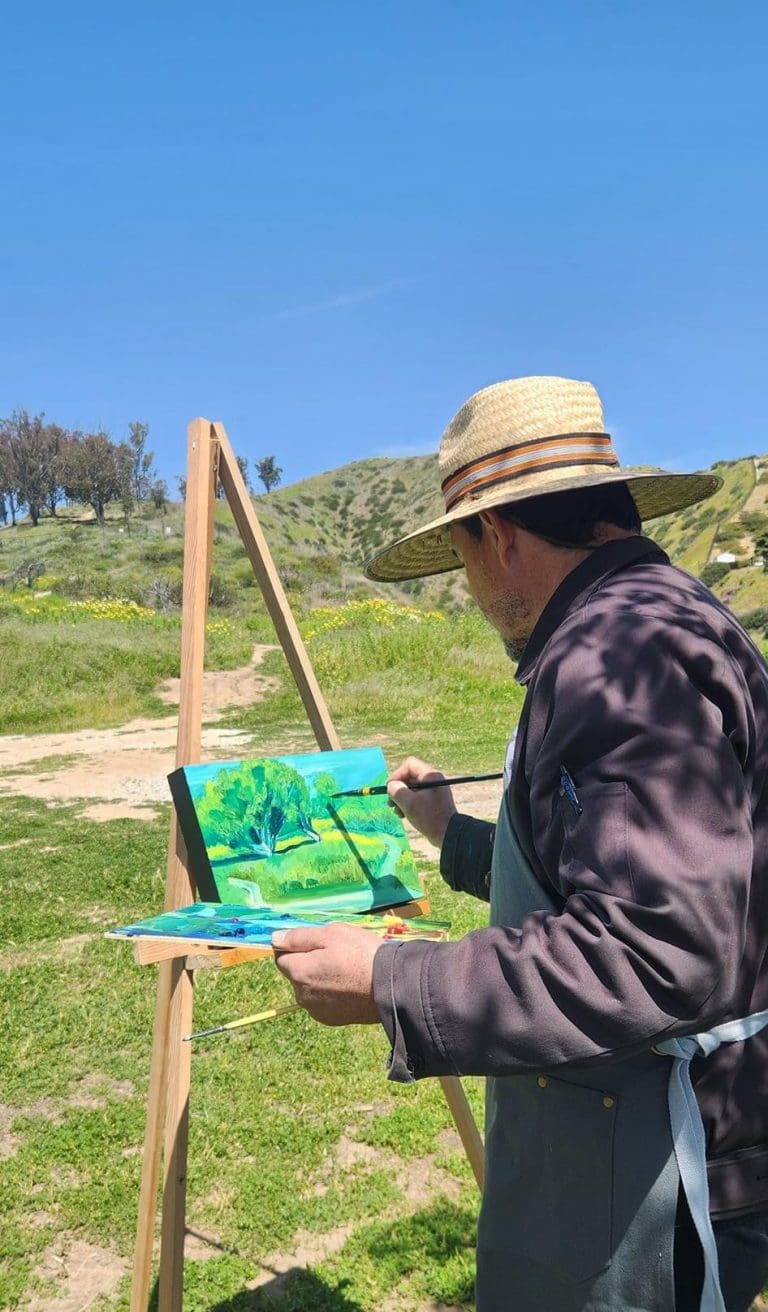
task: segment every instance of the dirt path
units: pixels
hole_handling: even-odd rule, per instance
[[[82,815],[99,821],[120,818],[152,819],[158,813],[152,804],[169,800],[166,776],[174,768],[177,716],[163,718],[133,721],[118,728],[49,734],[0,736],[0,793],[40,798],[53,804],[82,799],[86,803]],[[224,710],[257,703],[278,686],[278,679],[258,672],[269,645],[255,646],[250,665],[238,669],[204,674],[202,753],[206,760],[241,756],[252,742],[252,734],[215,725]],[[169,679],[158,690],[158,696],[170,705],[179,705],[179,679]]]
[[[753,462],[755,474],[755,484],[746,500],[738,513],[742,515],[750,513],[765,514],[768,507],[768,484],[761,484],[759,480],[762,474],[766,472],[766,461],[758,457],[753,457]],[[745,530],[736,549],[740,555],[749,558],[753,557],[756,553],[755,535]],[[715,560],[718,549],[714,543],[710,555],[710,560]]]
[[[0,795],[26,796],[47,801],[53,805],[83,800],[82,817],[104,821],[121,818],[150,820],[158,814],[157,804],[169,800],[167,774],[174,768],[177,716],[132,721],[118,728],[46,734],[0,736]],[[270,645],[257,645],[248,666],[229,671],[204,674],[202,756],[205,760],[232,759],[260,750],[251,733],[216,725],[225,710],[257,704],[279,685],[277,679],[258,670]],[[500,785],[488,783],[463,787],[459,798],[462,809],[479,816],[494,816],[499,803]],[[169,679],[158,690],[157,695],[169,705],[179,705],[179,679]],[[412,831],[412,845],[419,854],[437,861],[437,850]]]

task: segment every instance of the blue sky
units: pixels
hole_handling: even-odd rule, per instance
[[[105,428],[118,439],[131,419],[147,420],[159,470],[173,487],[184,466],[186,422],[199,413],[223,421],[238,454],[276,456],[286,482],[363,457],[435,450],[442,429],[469,393],[501,378],[536,372],[589,378],[599,387],[622,460],[685,469],[768,448],[765,420],[768,9],[762,2],[539,0],[535,3],[248,3],[41,4],[9,6],[3,18],[2,128],[0,416],[21,405],[70,427]]]

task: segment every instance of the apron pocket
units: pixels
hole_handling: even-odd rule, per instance
[[[610,1092],[543,1075],[536,1077],[493,1079],[489,1102],[490,1121],[494,1126],[480,1236],[481,1244],[501,1245],[514,1257],[545,1265],[565,1282],[585,1282],[610,1264],[612,1249],[614,1143],[617,1097]],[[498,1223],[503,1217],[503,1234]]]

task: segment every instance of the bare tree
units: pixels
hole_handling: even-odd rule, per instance
[[[133,498],[137,502],[149,499],[154,475],[154,454],[145,448],[149,431],[149,424],[137,421],[128,424],[129,435],[126,443],[132,456],[131,481]]]
[[[16,525],[16,513],[18,502],[18,490],[14,479],[13,462],[9,436],[4,425],[0,423],[0,497],[3,503],[3,523],[7,522],[7,516],[10,512],[12,526]]]
[[[150,490],[150,496],[154,506],[163,516],[166,512],[168,503],[168,490],[167,483],[162,479],[156,479],[153,483]]]
[[[240,455],[236,456],[236,461],[244,481],[246,488],[249,492],[252,492],[252,487],[248,467],[248,459]]]
[[[26,410],[21,409],[2,421],[3,445],[10,461],[10,480],[19,500],[27,505],[33,527],[38,524],[41,511],[51,497],[51,485],[58,482],[57,460],[60,430],[54,425],[45,426],[43,412],[31,417]]]
[[[264,484],[267,494],[275,486],[279,484],[282,474],[282,470],[277,464],[274,455],[270,455],[256,462],[255,467],[258,478]]]
[[[118,450],[103,431],[94,434],[72,435],[66,445],[63,461],[63,482],[65,495],[71,499],[84,502],[93,506],[99,524],[105,525],[105,508],[108,503],[123,497],[125,486],[125,473]]]

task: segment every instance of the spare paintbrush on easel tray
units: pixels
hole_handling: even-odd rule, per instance
[[[205,1029],[189,1035],[182,1036],[182,1042],[186,1042],[223,1033],[230,1032],[249,1027],[267,1020],[278,1019],[301,1010],[298,1004],[290,1004],[284,1006],[267,1009],[261,1012]]]

